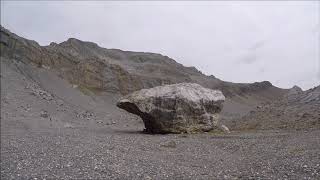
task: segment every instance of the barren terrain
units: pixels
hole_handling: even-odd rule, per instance
[[[240,84],[225,82],[213,77],[205,76],[195,69],[182,66],[167,58],[159,55],[138,53],[133,59],[134,63],[121,56],[128,55],[120,50],[103,50],[90,43],[80,44],[75,47],[93,47],[96,51],[91,50],[82,55],[77,53],[85,51],[69,51],[65,42],[64,47],[42,47],[9,33],[9,38],[18,38],[16,45],[13,47],[10,40],[1,44],[1,179],[28,179],[32,178],[51,179],[320,179],[320,136],[317,92],[314,98],[303,106],[282,100],[288,91],[273,86],[268,82],[249,84]],[[209,88],[220,89],[227,97],[221,121],[233,128],[230,134],[215,132],[199,134],[172,134],[158,135],[144,134],[142,131],[144,127],[141,119],[116,107],[117,100],[123,95],[139,89],[160,85],[164,82],[175,83],[181,81],[196,82]],[[84,64],[89,62],[96,63],[100,62],[107,63],[104,70],[98,68],[102,66]],[[95,61],[88,61],[86,55],[93,51]],[[296,113],[298,121],[283,121],[292,116]],[[254,110],[258,111],[259,123],[250,112]],[[298,129],[294,124],[299,121],[298,115],[304,116]],[[143,77],[145,71],[157,77]],[[309,97],[306,93],[315,92],[315,89],[303,93],[303,97]],[[265,111],[266,105],[259,104],[267,104],[272,110]],[[274,110],[279,110],[282,114],[278,117]],[[42,59],[42,65],[36,63],[38,59]],[[151,59],[156,63],[143,63]],[[81,61],[72,65],[73,59]],[[279,126],[276,117],[282,121]],[[45,57],[35,57],[39,53]],[[62,53],[68,50],[68,56]],[[70,39],[74,43],[79,40]],[[167,74],[164,80],[162,74]],[[286,123],[286,128],[280,128]],[[105,52],[109,56],[102,56]],[[50,61],[47,57],[53,57]],[[183,73],[177,76],[177,72]],[[289,107],[286,103],[291,103]]]

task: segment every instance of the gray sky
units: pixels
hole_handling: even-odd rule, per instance
[[[160,53],[166,55],[187,66],[194,66],[207,75],[213,75],[225,81],[240,82],[251,82],[267,80],[279,87],[289,88],[297,84],[304,89],[308,89],[320,84],[320,1],[242,1],[226,2],[212,1],[200,2],[192,1],[184,2],[180,1],[174,2],[163,1],[159,2],[113,2],[109,1],[87,2],[82,1],[74,2],[67,2],[59,1],[53,2],[1,1],[1,24],[12,32],[29,39],[35,40],[42,45],[47,45],[51,42],[62,42],[71,37],[98,43],[102,47],[126,50]]]

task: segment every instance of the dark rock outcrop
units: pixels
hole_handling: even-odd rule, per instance
[[[209,131],[217,127],[220,112],[221,112],[225,98],[221,91],[208,89],[194,83],[180,83],[178,84],[160,86],[149,89],[144,89],[132,93],[124,97],[118,102],[117,106],[139,116],[143,119],[145,126],[147,132],[154,133],[175,133],[201,131]]]

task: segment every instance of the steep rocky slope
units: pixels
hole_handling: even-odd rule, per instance
[[[256,129],[254,130],[263,129],[316,129],[320,129],[320,86],[313,88],[303,92],[300,87],[294,86],[288,93],[285,97],[279,100],[259,106],[258,106],[256,110],[250,112],[250,113],[239,120],[235,120],[232,125],[232,129]]]
[[[134,52],[103,48],[92,42],[85,42],[77,39],[71,38],[66,41],[59,44],[53,42],[48,46],[40,46],[37,42],[20,37],[1,26],[1,56],[15,61],[27,64],[32,64],[37,67],[53,71],[60,77],[66,80],[71,84],[86,94],[90,94],[94,96],[102,97],[106,94],[113,94],[117,97],[124,95],[143,88],[149,88],[161,85],[185,82],[190,82],[197,83],[208,88],[221,90],[227,98],[225,104],[222,114],[225,120],[231,119],[240,115],[244,115],[257,105],[263,102],[275,100],[283,96],[288,91],[272,86],[271,82],[241,83],[233,83],[223,81],[213,76],[207,76],[203,74],[194,67],[186,67],[178,63],[169,57],[154,53]]]

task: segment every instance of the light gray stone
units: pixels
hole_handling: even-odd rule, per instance
[[[129,112],[140,116],[144,122],[146,131],[152,133],[175,133],[201,131],[210,131],[216,127],[219,119],[219,113],[221,112],[225,98],[221,91],[208,89],[194,83],[178,83],[180,84],[175,84],[155,87],[150,89],[144,89],[132,93],[120,99],[117,105],[120,108],[124,109]]]

